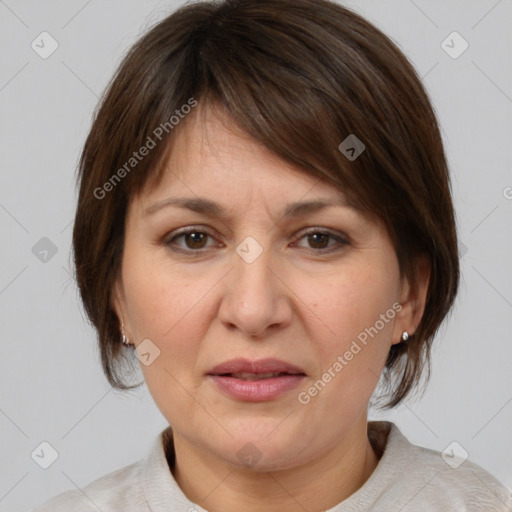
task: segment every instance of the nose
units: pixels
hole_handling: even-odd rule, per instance
[[[293,314],[290,297],[292,293],[290,287],[286,285],[286,276],[272,260],[270,250],[263,250],[261,254],[253,261],[244,258],[237,253],[233,257],[233,267],[223,281],[223,293],[222,300],[218,315],[220,320],[231,330],[238,329],[245,334],[252,337],[261,338],[272,332],[290,325]]]

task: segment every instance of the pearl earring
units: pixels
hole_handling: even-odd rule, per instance
[[[124,331],[124,324],[122,324],[121,328],[122,338],[121,340],[123,344],[127,345],[131,345],[130,344],[129,340]]]
[[[405,342],[409,339],[409,335],[407,331],[404,331],[401,336],[401,340]]]

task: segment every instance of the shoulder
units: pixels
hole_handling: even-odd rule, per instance
[[[447,504],[465,506],[462,510],[484,510],[507,511],[512,510],[512,494],[495,477],[478,465],[469,460],[457,459],[451,450],[442,453],[422,447],[415,447],[417,461],[422,473],[431,475],[431,484],[426,486],[426,490],[432,495],[444,496]]]
[[[135,510],[144,512],[141,484],[141,473],[143,469],[143,460],[104,475],[90,483],[82,489],[76,489],[64,492],[50,499],[30,512],[96,512],[116,512],[120,510],[127,511]]]
[[[479,510],[512,511],[512,493],[494,477],[480,466],[470,461],[464,453],[463,457],[457,457],[457,451],[449,448],[442,453],[431,449],[410,443],[394,425],[391,432],[392,456],[402,469],[395,485],[408,489],[408,502],[404,510],[450,510],[473,511]]]

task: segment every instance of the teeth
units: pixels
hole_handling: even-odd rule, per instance
[[[235,373],[231,374],[232,377],[237,378],[243,380],[257,380],[269,378],[273,378],[281,375],[283,373],[281,372],[274,372],[272,373],[262,373],[258,374],[246,373]]]

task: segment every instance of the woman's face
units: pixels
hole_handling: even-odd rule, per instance
[[[176,433],[198,448],[239,466],[252,457],[260,470],[294,467],[328,452],[357,428],[366,428],[366,410],[392,343],[398,343],[403,330],[413,330],[413,316],[408,301],[409,285],[400,279],[396,254],[385,229],[345,204],[339,190],[293,167],[241,133],[224,117],[224,124],[210,113],[205,124],[197,116],[180,124],[163,180],[152,190],[146,190],[129,204],[121,278],[116,287],[116,310],[124,322],[126,334],[138,348],[142,372],[156,404]],[[154,206],[171,198],[213,201],[222,212],[222,218],[212,210],[201,213],[176,205]],[[297,203],[316,201],[333,204],[323,208],[290,208]],[[242,358],[248,366],[231,366],[215,371],[217,365]],[[280,360],[272,366],[251,367],[252,362],[267,359]],[[262,372],[284,372],[260,380]],[[193,234],[179,234],[185,228],[192,228]]]

